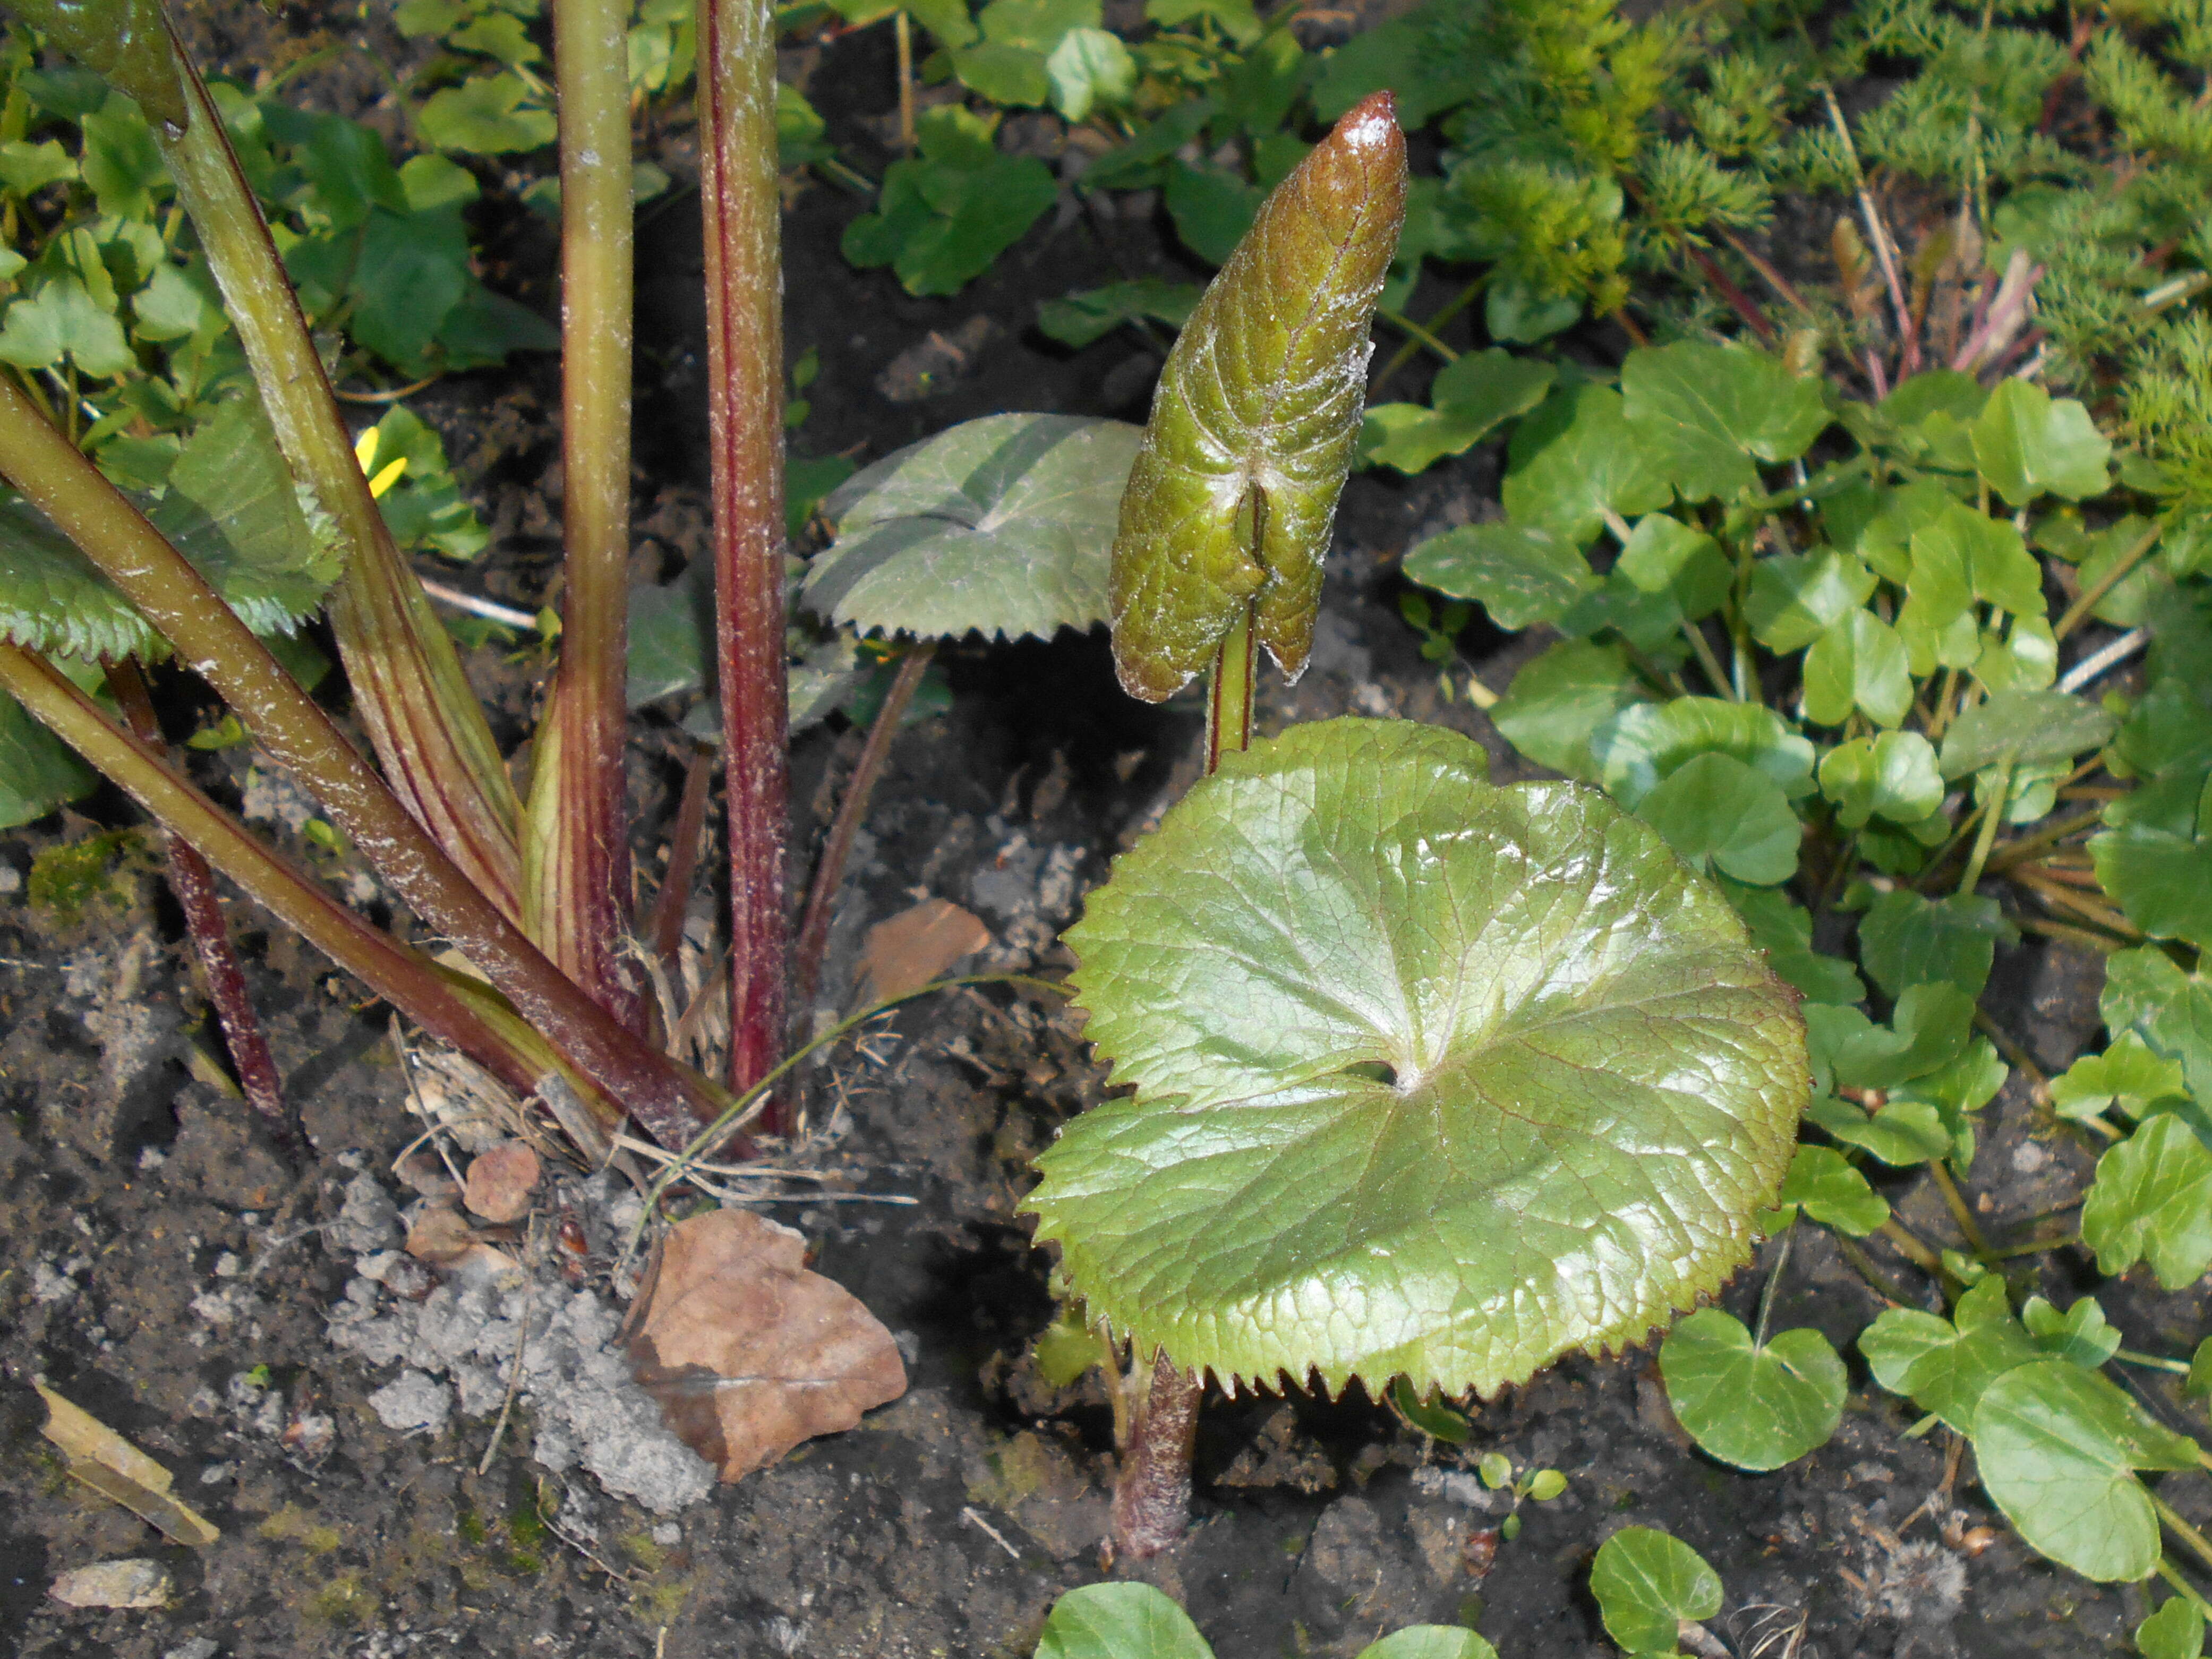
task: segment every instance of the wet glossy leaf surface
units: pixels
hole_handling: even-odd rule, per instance
[[[1716,1308],[1689,1315],[1669,1332],[1660,1351],[1660,1364],[1668,1398],[1678,1419],[1705,1451],[1724,1462],[1751,1470],[1777,1469],[1825,1443],[1835,1431],[1849,1384],[1845,1368],[1824,1335],[1807,1328],[1782,1332],[1757,1346],[1744,1324]]]
[[[1572,785],[1490,787],[1480,749],[1441,728],[1340,720],[1304,726],[1226,762],[1117,867],[1070,936],[1090,1036],[1139,1094],[1085,1113],[1038,1162],[1045,1179],[1028,1201],[1091,1308],[1184,1364],[1259,1380],[1315,1370],[1330,1384],[1406,1373],[1415,1389],[1493,1391],[1568,1351],[1634,1342],[1729,1274],[1749,1250],[1752,1212],[1774,1200],[1808,1085],[1792,994],[1771,976],[1719,894],[1691,877],[1654,832]]]
[[[1212,1659],[1212,1650],[1186,1613],[1166,1594],[1146,1583],[1127,1582],[1085,1585],[1061,1595],[1048,1618],[1036,1651],[1036,1659]]]
[[[1655,1528],[1631,1526],[1612,1535],[1600,1548],[1591,1571],[1590,1589],[1598,1603],[1607,1634],[1631,1655],[1674,1653],[1680,1621],[1710,1619],[1722,1608],[1723,1591],[1718,1576],[1691,1547]]]

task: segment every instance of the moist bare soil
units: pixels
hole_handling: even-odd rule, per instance
[[[240,902],[232,915],[307,1152],[296,1164],[194,1058],[216,1042],[152,842],[112,793],[0,843],[0,1651],[133,1659],[344,1656],[1026,1656],[1056,1595],[1099,1577],[1112,1469],[1109,1413],[1096,1382],[1049,1387],[1029,1352],[1053,1312],[1048,1261],[1016,1212],[1035,1152],[1102,1091],[1073,1017],[1053,998],[973,988],[911,1004],[806,1073],[802,1090],[829,1197],[768,1206],[900,1338],[912,1382],[904,1399],[670,1516],[535,1462],[530,1412],[403,1434],[368,1404],[393,1373],[332,1348],[327,1318],[354,1273],[339,1212],[361,1175],[406,1199],[392,1161],[418,1135],[384,1007]],[[1357,1392],[1209,1401],[1198,1447],[1196,1526],[1180,1549],[1141,1571],[1183,1601],[1222,1658],[1345,1654],[1408,1621],[1466,1622],[1514,1659],[1609,1654],[1585,1583],[1596,1547],[1621,1524],[1661,1526],[1702,1552],[1727,1586],[1713,1632],[1738,1656],[2000,1656],[2118,1652],[2148,1606],[2137,1589],[2094,1586],[2042,1562],[2007,1532],[1946,1430],[1921,1434],[1845,1347],[1855,1388],[1834,1440],[1780,1473],[1747,1476],[1701,1456],[1671,1418],[1649,1352],[1570,1360],[1479,1410],[1468,1446],[1434,1445]],[[993,929],[988,963],[1056,973],[1083,893],[1196,775],[1197,706],[1140,707],[1115,688],[1103,635],[945,651],[950,704],[902,732],[839,896],[824,998],[848,995],[865,930],[927,896],[965,905]],[[1074,198],[959,296],[917,301],[836,251],[862,199],[815,183],[796,194],[786,229],[789,351],[819,354],[797,453],[872,458],[963,418],[1019,408],[1140,418],[1158,357],[1131,332],[1071,354],[1036,334],[1036,303],[1117,275],[1195,278],[1151,203],[1103,215]],[[1340,515],[1314,666],[1295,689],[1265,686],[1261,728],[1348,712],[1443,722],[1483,741],[1503,779],[1531,775],[1464,698],[1447,698],[1397,611],[1396,556],[1416,537],[1494,514],[1494,465],[1480,455],[1407,482],[1355,477]],[[665,580],[705,554],[704,396],[696,201],[680,190],[642,222],[636,572]],[[412,404],[436,424],[497,541],[458,581],[534,611],[557,567],[556,368],[542,361],[441,382]],[[44,1440],[35,1380],[79,1403],[161,1462],[222,1537],[187,1551],[70,1479]],[[1985,1117],[1967,1195],[1988,1229],[2017,1228],[2081,1191],[2092,1154],[2037,1115],[2017,1075]],[[2001,952],[1990,1007],[2048,1070],[2062,1068],[2096,1033],[2097,960],[2033,941]],[[881,169],[893,80],[887,29],[806,48],[787,61],[858,165]],[[1883,1304],[1820,1231],[1800,1230],[1771,1316],[1847,1343]],[[2068,1253],[2047,1258],[2045,1291],[2062,1303],[2094,1287],[2132,1347],[2179,1347],[2199,1299],[2143,1297]],[[658,878],[685,746],[669,708],[640,717],[632,778],[645,890]],[[860,735],[834,720],[796,744],[793,834],[804,866],[856,755]],[[47,1593],[63,1571],[121,1556],[159,1561],[174,1588],[159,1609],[71,1609]],[[484,226],[493,276],[548,303],[555,248],[544,226],[515,214]],[[522,738],[545,664],[511,647],[476,652],[470,666],[509,739]],[[120,830],[75,907],[30,902],[33,857]],[[1569,1480],[1501,1539],[1510,1502],[1471,1474],[1489,1451]],[[1457,665],[1499,687],[1540,645],[1476,623]],[[1893,1176],[1885,1194],[1922,1236],[1956,1237],[1932,1188]],[[2198,1525],[2212,1520],[2212,1482],[2174,1476],[2160,1492]],[[246,799],[252,755],[202,757],[210,787]],[[1747,1319],[1778,1260],[1773,1243],[1722,1299]],[[333,69],[323,86],[336,107],[375,96]],[[663,164],[684,179],[686,133],[661,135]],[[216,30],[219,47],[250,53],[262,35]],[[1875,1243],[1877,1263],[1903,1285],[1920,1282]],[[171,714],[179,733],[203,711],[184,696]],[[314,17],[264,26],[311,39]]]

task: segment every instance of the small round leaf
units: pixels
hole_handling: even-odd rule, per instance
[[[1363,1649],[1356,1659],[1498,1659],[1494,1646],[1474,1632],[1456,1626],[1423,1625],[1406,1627]]]
[[[1183,1610],[1168,1595],[1148,1583],[1124,1582],[1088,1585],[1069,1591],[1058,1600],[1048,1618],[1036,1651],[1036,1659],[1212,1659],[1212,1650]]]
[[[1801,1328],[1783,1332],[1762,1346],[1754,1345],[1746,1326],[1719,1310],[1704,1310],[1684,1319],[1668,1334],[1659,1360],[1669,1401],[1678,1419],[1705,1452],[1724,1462],[1756,1472],[1778,1468],[1826,1443],[1836,1430],[1849,1384],[1845,1370],[1828,1340],[1817,1330]]]
[[[1680,1621],[1711,1619],[1723,1606],[1723,1587],[1717,1573],[1692,1547],[1656,1528],[1632,1526],[1614,1534],[1598,1549],[1589,1583],[1608,1635],[1631,1655],[1674,1653]]]
[[[1773,976],[1720,893],[1687,872],[1657,835],[1591,791],[1561,784],[1492,787],[1480,746],[1453,732],[1407,723],[1342,720],[1308,725],[1224,760],[1117,868],[1070,935],[1090,1036],[1136,1094],[1088,1111],[1038,1161],[1044,1179],[1027,1201],[1092,1310],[1183,1364],[1249,1379],[1407,1376],[1415,1393],[1494,1392],[1570,1352],[1633,1344],[1725,1279],[1748,1254],[1756,1211],[1774,1200],[1810,1084],[1796,995]]]

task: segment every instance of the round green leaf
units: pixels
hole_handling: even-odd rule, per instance
[[[1923,735],[1912,732],[1886,732],[1873,738],[1856,738],[1831,750],[1821,759],[1818,774],[1822,793],[1837,805],[1839,822],[1847,829],[1861,829],[1875,815],[1898,824],[1916,823],[1940,808],[1945,793],[1935,750]]]
[[[2130,920],[2153,938],[2177,938],[2202,947],[2212,944],[2212,837],[2185,835],[2136,823],[2093,836],[2088,844],[2100,882],[2120,903]]]
[[[2021,1364],[1994,1378],[1983,1391],[1974,1415],[1972,1436],[1984,1486],[2031,1547],[2063,1565],[2100,1582],[2137,1581],[2152,1574],[2160,1557],[2160,1528],[2148,1495],[2132,1471],[2197,1467],[2195,1443],[2152,1421],[2111,1381],[2065,1359]]]
[[[2116,1275],[2147,1258],[2163,1288],[2172,1291],[2187,1288],[2212,1267],[2212,1155],[2181,1116],[2167,1112],[2153,1117],[2129,1139],[2102,1154],[2081,1216],[2082,1241],[2097,1253],[2100,1272]]]
[[[1211,1648],[1181,1607],[1160,1589],[1140,1582],[1090,1584],[1067,1592],[1058,1600],[1047,1620],[1036,1653],[1036,1659],[1213,1659]]]
[[[1725,876],[1753,885],[1771,885],[1788,880],[1796,872],[1802,830],[1782,789],[1771,778],[1730,756],[1711,752],[1697,755],[1670,774],[1640,802],[1637,812],[1660,832],[1684,859],[1701,869],[1707,861]]]
[[[2082,403],[2071,399],[2052,399],[2043,387],[2014,377],[2001,383],[1972,426],[1973,447],[1983,472],[2008,504],[2022,507],[2047,491],[2077,501],[2105,491],[2111,443],[2098,433]]]
[[[1608,1635],[1630,1654],[1673,1654],[1681,1620],[1703,1621],[1718,1612],[1723,1604],[1723,1587],[1717,1575],[1692,1547],[1656,1528],[1632,1526],[1617,1532],[1600,1547],[1591,1571],[1590,1585]]]
[[[1905,647],[1894,629],[1866,609],[1855,610],[1814,641],[1808,652],[1803,668],[1804,714],[1808,719],[1821,725],[1841,726],[1856,708],[1882,727],[1896,727],[1911,708],[1913,690]]]
[[[1774,1199],[1809,1085],[1795,994],[1772,976],[1720,894],[1690,875],[1651,830],[1572,785],[1490,786],[1480,748],[1457,733],[1404,723],[1343,720],[1304,726],[1224,762],[1127,855],[1069,935],[1090,1036],[1135,1094],[1086,1112],[1038,1162],[1044,1179],[1027,1201],[1090,1307],[1139,1341],[1224,1376],[1384,1380],[1402,1371],[1416,1391],[1493,1393],[1568,1352],[1632,1344],[1724,1279],[1749,1252],[1754,1212]]]
[[[1425,1625],[1406,1627],[1362,1650],[1356,1659],[1497,1659],[1496,1650],[1485,1638],[1462,1627]]]
[[[1686,341],[1632,351],[1621,368],[1626,416],[1639,442],[1655,451],[1685,500],[1733,495],[1759,483],[1753,459],[1778,463],[1801,456],[1829,422],[1818,377],[1793,375],[1778,359],[1753,350]]]
[[[1808,1218],[1855,1237],[1865,1237],[1888,1218],[1889,1206],[1853,1165],[1832,1148],[1810,1145],[1796,1147],[1778,1205],[1802,1209]]]
[[[1452,597],[1479,601],[1498,628],[1515,631],[1540,622],[1557,622],[1579,598],[1600,586],[1600,580],[1573,542],[1553,531],[1506,521],[1462,526],[1423,542],[1406,553],[1403,569],[1409,579]]]
[[[2137,1626],[2134,1636],[2135,1645],[2143,1659],[2201,1659],[2204,1646],[2205,1622],[2203,1613],[2187,1599],[2177,1595],[2166,1601]]]
[[[1956,780],[2011,757],[2016,764],[2032,764],[2045,761],[2067,760],[2100,745],[2111,737],[2118,722],[2108,711],[2083,699],[2054,690],[1998,692],[1960,714],[1947,732],[1941,752],[1941,769],[1946,779]]]
[[[1607,512],[1628,517],[1668,506],[1672,495],[1666,473],[1622,414],[1622,397],[1609,388],[1586,383],[1557,392],[1518,426],[1508,447],[1508,471],[1500,493],[1508,514],[1514,521],[1547,527],[1584,546],[1604,527]]]
[[[1569,639],[1554,643],[1518,671],[1505,694],[1489,712],[1494,726],[1522,754],[1553,770],[1595,782],[1599,770],[1590,748],[1590,734],[1621,709],[1641,698],[1643,692],[1621,646]]]
[[[1141,429],[1125,422],[1042,414],[1007,414],[969,421],[885,458],[852,477],[830,495],[821,510],[836,526],[836,540],[809,565],[801,599],[817,614],[860,629],[950,638],[979,630],[988,637],[1051,636],[1060,627],[1086,628],[1106,620],[1109,561],[1121,492],[1141,439]]]
[[[1729,702],[1717,698],[1678,697],[1662,704],[1640,703],[1626,708],[1589,734],[1590,749],[1601,767],[1601,780],[1609,793],[1632,810],[1664,778],[1697,755],[1711,752],[1729,756],[1771,778],[1791,799],[1812,792],[1814,747],[1775,711],[1755,704]]]
[[[1755,1346],[1745,1325],[1718,1309],[1694,1312],[1674,1327],[1661,1346],[1660,1364],[1668,1398],[1678,1419],[1705,1451],[1723,1462],[1757,1472],[1778,1468],[1825,1443],[1835,1432],[1849,1385],[1844,1365],[1827,1340],[1817,1329],[1800,1328],[1782,1332],[1764,1346]]]

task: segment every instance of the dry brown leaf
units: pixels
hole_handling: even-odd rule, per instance
[[[64,1452],[68,1472],[75,1478],[144,1519],[176,1543],[203,1547],[220,1536],[218,1529],[171,1494],[172,1473],[112,1430],[45,1385],[34,1384],[50,1413],[41,1432]],[[79,1605],[155,1605],[144,1602],[79,1603]]]
[[[863,1005],[906,994],[927,985],[963,959],[992,942],[989,928],[973,914],[940,897],[926,900],[872,927],[866,936],[855,977]]]
[[[504,1224],[520,1219],[530,1209],[532,1194],[542,1174],[539,1158],[526,1143],[508,1139],[477,1156],[468,1166],[463,1202],[468,1210],[490,1222]]]
[[[726,1483],[769,1463],[808,1438],[854,1427],[864,1412],[903,1395],[908,1382],[896,1345],[886,1329],[849,1291],[805,1267],[802,1237],[745,1210],[723,1210],[689,1218],[666,1235],[632,1311],[626,1337],[637,1381],[656,1397],[670,1429],[718,1469]]]
[[[482,1239],[459,1212],[447,1206],[425,1206],[411,1225],[404,1247],[408,1255],[430,1265],[449,1278],[493,1279],[521,1269],[514,1256]]]

